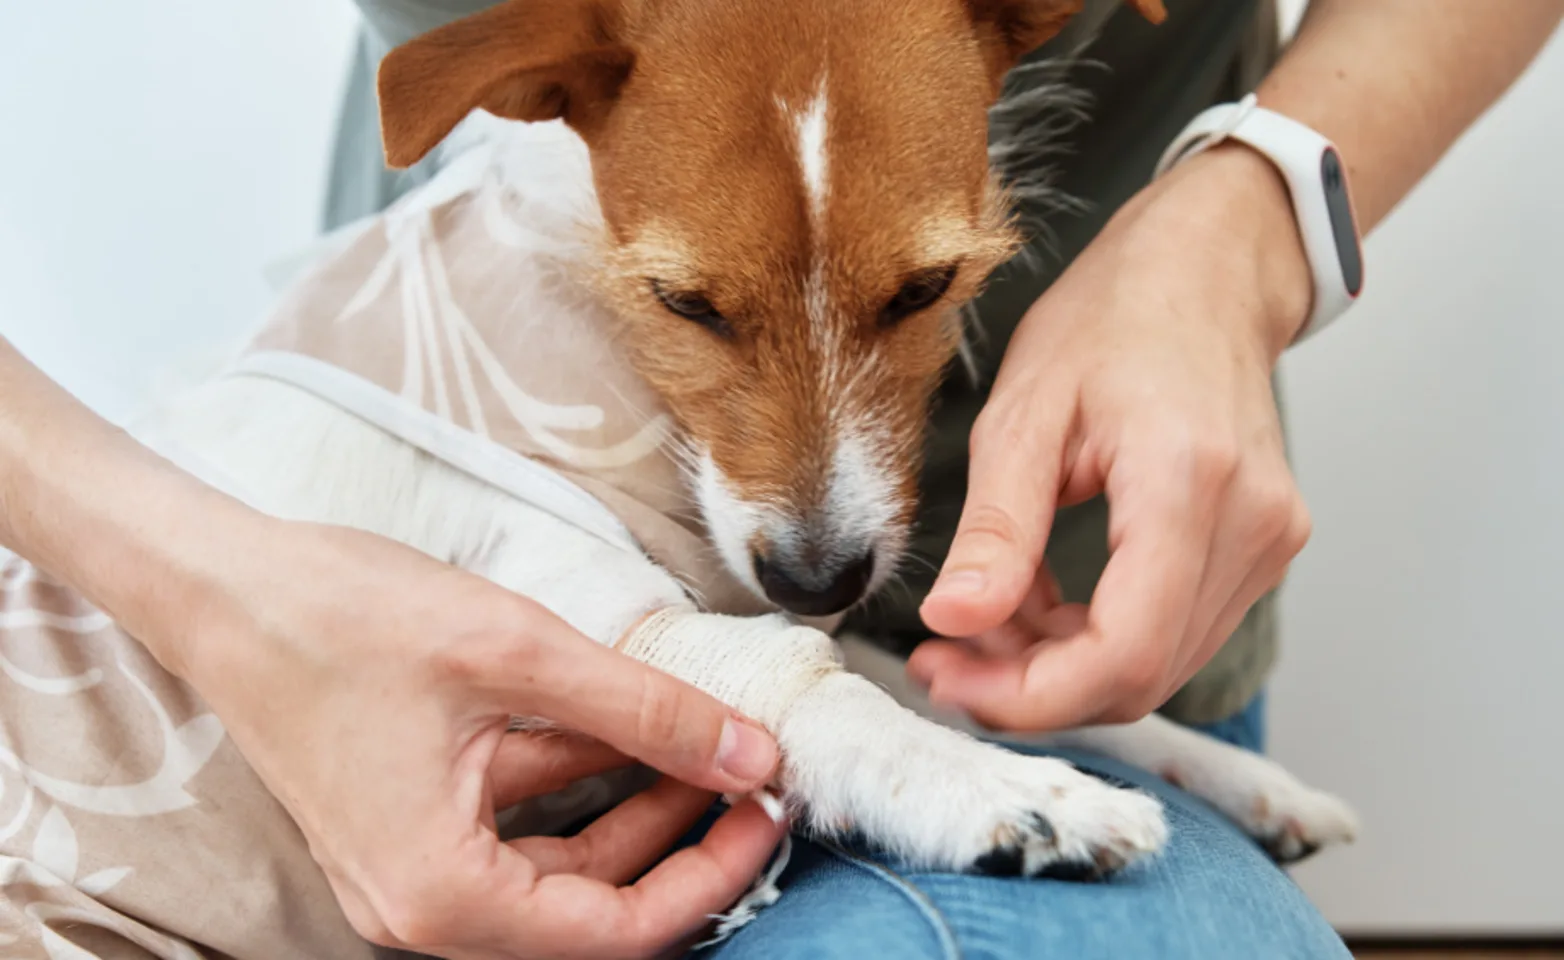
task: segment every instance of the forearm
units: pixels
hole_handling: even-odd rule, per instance
[[[171,671],[182,673],[176,638],[187,632],[164,620],[172,615],[189,624],[201,620],[217,591],[210,589],[231,543],[263,518],[175,468],[79,403],[0,338],[0,544],[26,557],[79,590],[139,638]]]
[[[1522,73],[1564,16],[1564,0],[1505,0],[1503,17],[1495,15],[1495,5],[1458,0],[1313,0],[1295,41],[1257,90],[1261,105],[1311,126],[1336,144],[1347,165],[1360,229],[1367,234],[1402,200],[1464,130]],[[1243,264],[1258,272],[1260,296],[1248,317],[1256,322],[1270,363],[1292,342],[1309,311],[1311,284],[1294,213],[1280,174],[1260,153],[1238,144],[1224,144],[1178,166],[1126,207],[1119,219],[1134,220],[1157,208],[1167,210],[1166,223],[1154,215],[1155,228],[1190,232],[1205,225],[1204,239],[1191,245],[1209,260]]]
[[[1564,0],[1504,0],[1503,4],[1463,0],[1312,0],[1294,43],[1257,90],[1261,104],[1313,127],[1337,145],[1347,165],[1360,225],[1365,234],[1383,219],[1434,165],[1461,133],[1508,88],[1541,49],[1564,15]]]

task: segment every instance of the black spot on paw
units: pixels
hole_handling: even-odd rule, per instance
[[[1101,878],[1101,871],[1095,863],[1084,861],[1057,861],[1047,865],[1034,876],[1068,882],[1091,882]]]
[[[1004,877],[1015,877],[1021,875],[1023,863],[1023,849],[1019,846],[1007,846],[995,848],[974,861],[974,869],[986,875]]]
[[[1301,842],[1282,832],[1258,839],[1259,844],[1272,860],[1280,865],[1286,866],[1299,863],[1311,857],[1321,849],[1321,845],[1317,843]]]
[[[1036,875],[1058,880],[1074,882],[1092,882],[1108,879],[1126,866],[1126,859],[1121,855],[1105,847],[1097,850],[1090,861],[1074,860],[1060,862],[1048,865]]]

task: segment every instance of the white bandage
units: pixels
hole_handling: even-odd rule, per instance
[[[794,624],[781,614],[754,617],[738,617],[701,613],[691,607],[674,607],[655,612],[635,627],[616,646],[622,652],[701,689],[776,733],[790,709],[807,690],[825,677],[843,670],[831,638],[819,630]]]
[[[780,614],[757,617],[736,617],[702,613],[690,606],[661,609],[638,624],[616,646],[620,651],[695,686],[756,721],[776,735],[792,709],[809,689],[825,678],[843,671],[833,640],[820,630],[795,624]],[[729,912],[712,917],[717,923],[712,937],[700,946],[723,942],[781,896],[776,882],[790,859],[791,841],[785,837],[770,866],[750,890]],[[779,799],[764,790],[751,795],[774,821],[780,822],[785,812]]]

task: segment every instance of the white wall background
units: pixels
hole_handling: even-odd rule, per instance
[[[1274,692],[1274,744],[1283,761],[1357,802],[1368,824],[1362,844],[1300,870],[1300,879],[1334,922],[1354,932],[1564,932],[1564,748],[1564,640],[1556,585],[1564,559],[1564,180],[1564,41],[1559,41],[1371,241],[1366,298],[1350,319],[1286,361],[1299,474],[1316,516],[1316,538],[1297,564],[1285,605],[1287,656]],[[312,235],[353,22],[347,0],[275,0],[241,5],[179,0],[146,5],[54,0],[9,16],[0,32],[0,112],[10,141],[0,145],[0,332],[99,410],[117,419],[133,413],[150,386],[144,371],[225,345],[254,322],[268,300],[259,267]]]
[[[1274,751],[1283,761],[1354,800],[1367,823],[1361,844],[1298,870],[1300,880],[1338,926],[1358,932],[1564,932],[1564,738],[1564,591],[1564,225],[1564,37],[1561,32],[1516,88],[1479,123],[1367,244],[1367,291],[1350,318],[1287,358],[1284,368],[1299,479],[1314,516],[1316,536],[1297,562],[1284,602],[1285,660],[1274,690]]]
[[[257,321],[268,299],[260,266],[308,240],[316,226],[328,152],[357,15],[348,0],[269,0],[241,3],[177,0],[148,3],[104,3],[99,0],[51,0],[6,9],[0,29],[0,235],[0,333],[95,408],[114,418],[130,415],[146,398],[150,368],[161,370],[224,347]]]

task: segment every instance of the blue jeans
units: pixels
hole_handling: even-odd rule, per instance
[[[1063,958],[1069,960],[1351,960],[1345,945],[1289,878],[1255,844],[1204,803],[1143,772],[1094,756],[1059,752],[1085,769],[1131,782],[1158,795],[1166,805],[1172,833],[1169,849],[1154,862],[1135,866],[1104,884],[904,872],[867,853],[796,840],[792,858],[779,883],[784,897],[724,943],[700,952],[700,960],[890,960]],[[1263,747],[1263,698],[1258,698],[1243,713],[1206,731],[1251,750]]]

